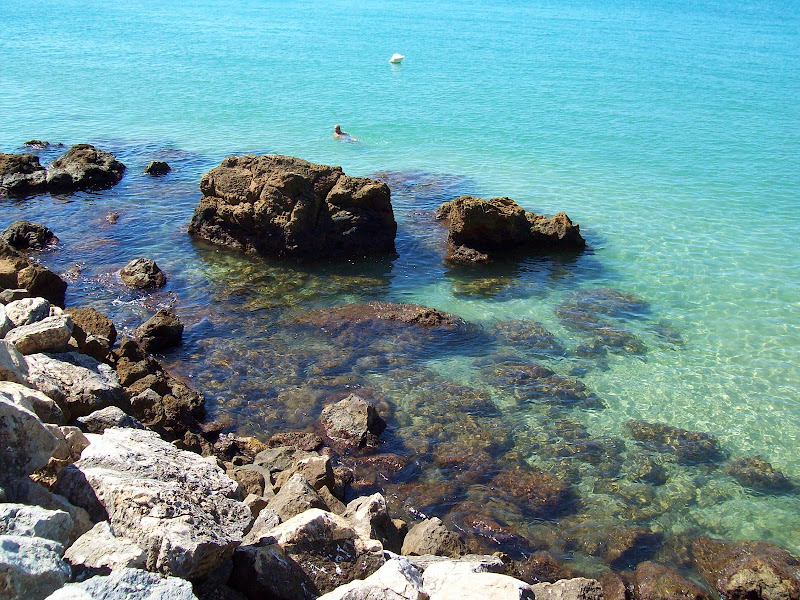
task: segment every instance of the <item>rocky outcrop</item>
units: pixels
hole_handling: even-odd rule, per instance
[[[15,402],[26,406],[30,405],[41,421],[46,424],[63,425],[69,420],[69,415],[64,413],[55,401],[39,391],[20,384],[8,381],[0,381],[0,394],[14,399]]]
[[[508,197],[487,199],[469,196],[462,196],[440,206],[436,214],[437,219],[448,221],[449,228],[448,239],[449,253],[447,259],[453,262],[485,262],[491,258],[504,253],[525,251],[582,250],[585,246],[585,240],[581,237],[579,226],[572,223],[565,213],[560,213],[551,218],[527,212]]]
[[[342,256],[354,257],[371,254],[393,252],[397,226],[393,214],[388,186],[380,181],[344,175],[341,168],[315,164],[293,157],[274,155],[256,156],[227,157],[220,166],[203,175],[200,186],[203,196],[189,226],[190,235],[248,252],[283,257],[314,259]]]
[[[691,545],[691,554],[696,568],[710,585],[723,597],[729,600],[794,600],[800,597],[800,561],[781,548],[762,542],[733,543],[702,536]]]
[[[117,161],[114,155],[108,152],[100,150],[89,144],[78,144],[73,146],[63,155],[47,166],[47,188],[53,192],[73,192],[79,190],[96,190],[109,188],[119,183],[123,175],[125,167],[121,162]]]
[[[458,559],[444,559],[424,564],[423,588],[429,595],[433,595],[450,580],[455,579],[470,573],[503,573],[505,566],[501,559],[496,557],[475,555],[467,555]],[[414,564],[418,564],[418,560],[412,558],[411,560]],[[429,559],[439,557],[424,557]]]
[[[285,521],[312,508],[327,510],[327,506],[317,492],[301,474],[295,473],[280,489],[268,504],[266,509],[274,511]]]
[[[130,538],[147,553],[146,566],[150,570],[191,579],[208,573],[228,559],[250,525],[252,518],[247,506],[233,499],[238,495],[238,486],[215,465],[194,454],[179,450],[150,431],[117,428],[106,430],[103,435],[88,434],[91,444],[84,452],[80,461],[63,470],[56,489],[75,504],[84,508],[98,520],[107,516],[115,534]]]
[[[0,393],[0,477],[24,477],[46,465],[58,446],[58,441],[38,417],[23,395]]]
[[[118,537],[114,535],[108,522],[102,521],[75,541],[67,550],[63,558],[71,564],[74,570],[89,574],[97,573],[105,569],[110,570],[115,570],[128,567],[133,568],[144,568],[146,563],[146,553],[132,541],[123,537]]]
[[[117,332],[113,322],[104,314],[92,308],[70,308],[67,312],[72,319],[73,323],[72,335],[76,342],[80,352],[88,355],[101,362],[107,361],[110,350],[117,338]]]
[[[6,244],[0,241],[0,287],[8,289],[25,289],[29,291],[31,296],[44,298],[56,306],[63,307],[67,283],[60,277],[48,269],[34,262]]]
[[[136,289],[150,289],[163,287],[166,283],[166,277],[163,272],[153,260],[145,258],[138,258],[131,261],[119,271],[122,282],[127,286]]]
[[[123,391],[118,378],[111,367],[83,354],[67,352],[65,353],[33,354],[26,357],[30,383],[37,389],[56,401],[59,405],[68,409],[73,418],[87,415],[95,411],[120,402],[123,396]]]
[[[377,411],[371,403],[355,394],[351,394],[337,403],[326,406],[322,411],[321,422],[327,436],[334,446],[343,450],[349,450],[361,448],[367,446],[378,447],[378,437],[386,427],[385,421],[379,416]]]
[[[137,569],[125,568],[114,571],[108,576],[93,577],[83,582],[68,584],[48,597],[47,600],[113,600],[117,599],[134,600],[197,600],[190,583],[176,577],[164,577],[157,574]]]
[[[0,196],[19,196],[43,193],[46,189],[47,181],[45,168],[41,166],[38,156],[31,154],[25,154],[17,155],[0,153]]]
[[[379,540],[385,549],[400,554],[407,528],[399,527],[397,523],[390,517],[386,500],[381,494],[377,493],[370,496],[366,496],[355,499],[348,504],[342,516],[350,522],[353,528],[361,537]]]
[[[152,352],[167,349],[179,345],[181,341],[184,328],[183,324],[172,310],[166,309],[160,309],[157,313],[138,328],[135,333],[135,339],[145,351]]]
[[[4,600],[42,600],[47,597],[54,591],[63,586],[71,575],[69,565],[60,558],[64,551],[62,544],[42,538],[11,535],[0,535],[0,594]]]
[[[57,243],[58,239],[53,232],[43,225],[24,220],[16,220],[9,225],[0,235],[0,240],[17,250],[42,250]]]
[[[157,176],[164,175],[168,173],[172,170],[169,164],[163,161],[154,160],[148,163],[143,172],[148,175]]]
[[[468,550],[463,540],[455,533],[448,530],[439,518],[434,517],[413,525],[405,537],[402,547],[402,555],[424,555],[428,554],[446,556],[456,558],[467,554]]]

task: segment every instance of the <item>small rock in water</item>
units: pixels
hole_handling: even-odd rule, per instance
[[[386,427],[386,423],[378,414],[374,406],[366,400],[355,394],[350,394],[348,397],[335,404],[329,405],[323,409],[321,419],[327,435],[334,444],[347,449],[354,449],[378,445],[377,437],[381,434]]]
[[[51,144],[47,141],[43,141],[35,139],[31,139],[33,140],[26,141],[23,145],[27,147],[37,149],[41,149],[48,148]]]
[[[4,241],[10,246],[18,250],[42,250],[58,242],[58,238],[45,226],[25,220],[18,220],[11,223],[0,235],[0,240]]]
[[[0,196],[20,196],[44,193],[46,189],[46,171],[41,165],[38,157],[32,154],[24,154],[20,155],[0,153]]]
[[[166,278],[164,274],[158,266],[153,260],[145,258],[138,258],[133,260],[120,270],[120,276],[123,282],[126,286],[138,289],[162,288],[166,283]]]
[[[144,350],[149,352],[162,350],[179,345],[181,341],[184,327],[180,320],[173,311],[166,309],[161,309],[152,317],[137,329],[135,333],[136,340]]]
[[[120,216],[120,213],[116,211],[112,211],[108,213],[107,213],[105,217],[106,221],[111,224],[116,224]]]
[[[416,524],[411,528],[406,536],[402,546],[402,555],[423,555],[430,554],[457,558],[466,554],[468,549],[462,538],[457,534],[447,529],[439,518],[434,517]]]
[[[172,170],[170,166],[166,162],[162,161],[152,161],[145,167],[144,172],[145,174],[157,176],[160,175],[164,175],[168,173]]]
[[[759,456],[754,457],[744,457],[733,460],[724,468],[725,472],[733,477],[741,486],[763,493],[788,493],[795,489],[794,484],[781,472],[773,468],[771,464]]]
[[[114,155],[108,152],[102,151],[88,144],[77,144],[47,167],[47,185],[51,191],[68,193],[79,190],[94,190],[110,188],[118,183],[122,178],[125,168],[121,162],[117,161]]]
[[[685,430],[660,423],[650,423],[642,421],[628,421],[627,426],[633,438],[641,443],[646,447],[661,452],[675,455],[681,463],[687,464],[710,463],[718,463],[726,458],[726,454],[713,435],[703,432]]]

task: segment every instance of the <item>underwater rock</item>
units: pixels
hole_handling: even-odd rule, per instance
[[[273,435],[267,442],[268,448],[274,448],[284,446],[290,446],[298,450],[315,451],[320,449],[324,443],[321,437],[316,434],[308,432],[280,432]]]
[[[501,321],[494,324],[494,330],[499,342],[513,347],[517,351],[548,357],[561,357],[566,355],[566,350],[554,335],[537,322],[528,320],[511,320],[507,321]]]
[[[73,146],[63,155],[47,166],[47,184],[50,191],[67,193],[79,190],[96,190],[109,188],[119,183],[125,170],[125,165],[118,161],[113,154],[100,150],[89,144],[78,144]]]
[[[558,407],[603,408],[604,402],[594,394],[581,382],[575,379],[560,376],[538,363],[510,360],[494,366],[490,379],[493,385],[511,391],[520,402],[543,402]]]
[[[568,521],[560,523],[561,537],[557,546],[565,552],[580,551],[588,555],[600,557],[615,570],[631,569],[640,562],[650,559],[663,544],[664,536],[645,527],[618,525],[600,525],[594,522],[580,522],[571,527]]]
[[[637,565],[634,575],[634,597],[638,600],[713,600],[708,592],[692,581],[688,579],[669,567],[654,562],[646,561]]]
[[[63,308],[67,283],[60,277],[48,269],[30,260],[20,253],[3,242],[0,242],[0,287],[8,289],[27,289],[31,296],[45,298],[51,303]]]
[[[253,156],[227,157],[220,166],[203,175],[200,185],[203,197],[195,211],[188,230],[191,235],[248,252],[285,257],[316,259],[337,256],[356,257],[369,254],[393,253],[397,225],[394,219],[388,185],[376,180],[347,176],[340,167],[313,164],[298,158],[276,155]]]
[[[445,258],[447,262],[458,264],[483,264],[491,262],[489,255],[469,247],[462,245],[453,248],[449,248]]]
[[[692,557],[696,568],[721,596],[729,600],[792,600],[800,598],[800,561],[781,548],[764,542],[745,542],[735,543],[701,536],[691,546]]]
[[[646,448],[660,452],[675,455],[679,462],[683,464],[694,464],[705,463],[718,464],[726,458],[726,454],[713,435],[703,432],[685,430],[660,423],[651,423],[633,420],[626,424],[633,439],[638,441]]]
[[[52,245],[57,243],[58,239],[53,232],[43,225],[25,220],[16,220],[9,225],[0,235],[0,239],[16,250],[43,250]]]
[[[771,464],[758,455],[754,457],[743,457],[733,460],[725,466],[724,471],[731,476],[742,486],[763,493],[788,493],[795,489],[794,484],[781,472],[773,468]]]
[[[41,165],[38,157],[32,154],[25,154],[17,155],[0,153],[0,196],[18,196],[43,193],[46,189],[46,171]]]
[[[640,482],[649,484],[655,486],[663,485],[668,479],[667,473],[657,456],[645,451],[634,452],[628,451],[628,460],[623,467],[626,477],[633,482]]]
[[[135,339],[146,352],[150,352],[168,349],[181,344],[184,326],[176,314],[170,309],[161,309],[136,330]]]
[[[486,199],[469,196],[462,196],[440,206],[436,213],[436,219],[449,221],[448,245],[450,249],[449,258],[455,256],[465,260],[473,256],[484,262],[486,254],[493,256],[499,253],[523,250],[582,250],[585,246],[585,240],[581,237],[579,226],[573,224],[563,212],[551,218],[527,212],[510,198],[498,198]],[[462,246],[466,249],[456,253],[457,249]],[[478,252],[467,253],[467,248]]]
[[[326,406],[322,411],[321,422],[326,434],[333,445],[344,450],[352,450],[369,446],[376,447],[378,443],[378,437],[386,427],[386,422],[381,418],[373,405],[356,394],[351,394],[344,399],[334,404]]]
[[[136,289],[147,289],[163,287],[166,283],[166,278],[163,272],[153,260],[145,258],[138,258],[131,261],[119,271],[122,282],[127,286]]]
[[[427,328],[444,328],[449,329],[466,327],[466,322],[459,317],[428,307],[412,304],[400,304],[374,301],[360,304],[349,304],[308,313],[296,320],[300,323],[322,328],[331,333],[355,325],[367,323],[393,322],[409,325],[416,325]]]
[[[572,569],[559,561],[549,551],[538,551],[523,559],[512,561],[505,567],[505,574],[530,584],[546,582],[551,583],[563,579],[568,579],[576,576]]]
[[[148,163],[143,172],[145,174],[156,176],[168,174],[172,170],[168,163],[161,161],[154,160]]]
[[[550,518],[567,513],[575,509],[578,499],[576,493],[569,485],[557,478],[543,471],[530,467],[522,467],[512,470],[502,470],[493,477],[491,484],[498,494],[507,496],[514,500],[530,515],[536,518]]]

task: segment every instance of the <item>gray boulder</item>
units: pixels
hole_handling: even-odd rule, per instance
[[[41,507],[14,503],[0,504],[0,535],[9,535],[44,538],[57,542],[66,548],[71,541],[70,537],[75,523],[68,513],[60,510],[48,510]]]
[[[63,557],[74,567],[83,571],[94,572],[104,569],[115,570],[128,567],[133,568],[144,568],[146,563],[146,553],[132,541],[126,538],[114,536],[108,522],[101,521],[74,542],[67,550]]]
[[[0,380],[12,382],[24,385],[29,385],[28,376],[29,376],[27,363],[25,358],[11,343],[4,340],[0,340]]]
[[[36,537],[8,535],[0,535],[0,590],[3,600],[42,600],[64,584],[70,577],[70,566],[60,558],[65,550],[62,545],[54,541]]]
[[[5,308],[7,317],[13,322],[15,327],[31,324],[42,320],[50,316],[51,303],[46,299],[39,297],[32,297],[13,301],[7,304]]]
[[[388,561],[379,569],[364,580],[356,580],[338,588],[320,597],[319,600],[428,600],[428,594],[423,591],[422,579],[419,571],[405,557],[396,557]]]
[[[536,598],[546,598],[550,600],[604,600],[602,588],[599,582],[593,579],[581,578],[559,580],[553,583],[538,583],[531,586],[535,594]]]
[[[275,488],[278,489],[293,475],[297,473],[301,474],[315,490],[319,490],[324,487],[332,488],[335,483],[334,475],[330,457],[323,455],[315,455],[296,459],[290,467],[284,470],[275,477]]]
[[[24,355],[46,352],[60,352],[67,348],[70,339],[72,335],[73,324],[69,315],[62,315],[49,317],[31,324],[17,327],[6,334],[5,339],[12,344]]]
[[[78,144],[73,146],[63,155],[47,166],[47,185],[50,191],[67,193],[79,190],[93,190],[109,188],[119,183],[123,175],[125,167],[121,162],[117,161],[114,155],[108,152],[99,150],[88,144]]]
[[[126,286],[138,289],[162,288],[166,283],[166,278],[163,272],[153,260],[145,258],[138,258],[131,261],[124,267],[120,271],[120,277],[122,281]]]
[[[433,517],[416,524],[411,528],[406,536],[402,546],[402,555],[424,555],[428,554],[445,556],[457,558],[467,553],[468,549],[463,540],[455,533],[448,530],[439,518]]]
[[[69,420],[69,415],[65,414],[55,401],[41,392],[23,385],[9,381],[0,381],[0,394],[13,398],[18,402],[26,403],[30,405],[32,409],[43,423],[50,424],[61,425]]]
[[[109,406],[76,419],[78,425],[84,432],[89,433],[101,434],[107,429],[113,427],[141,429],[145,427],[136,419],[115,406]]]
[[[15,324],[8,318],[7,313],[5,309],[5,305],[0,305],[0,338],[4,337],[9,331],[15,327]]]
[[[455,578],[449,579],[442,584],[437,591],[430,596],[430,600],[536,600],[532,587],[521,581],[505,575],[493,573],[465,573]],[[549,598],[545,594],[542,598]]]
[[[285,521],[311,508],[327,510],[327,506],[318,493],[301,474],[295,473],[281,488],[277,494],[269,502],[267,509],[275,511]]]
[[[386,428],[386,424],[371,403],[355,394],[351,394],[337,403],[326,406],[322,412],[321,421],[327,435],[333,444],[341,449],[353,449],[377,445],[377,437]]]
[[[348,520],[356,532],[364,538],[380,540],[385,549],[399,554],[403,545],[404,532],[399,531],[389,514],[386,499],[380,493],[376,493],[371,496],[360,497],[350,502],[342,516]]]
[[[74,418],[84,416],[110,405],[119,403],[123,395],[123,390],[116,374],[111,367],[83,354],[69,352],[67,353],[37,353],[26,357],[30,383],[36,388],[52,398],[62,406],[66,406]]]
[[[58,242],[58,238],[45,226],[25,220],[16,220],[9,225],[0,235],[0,239],[13,248],[20,250],[42,250]]]
[[[110,575],[93,577],[83,582],[68,584],[49,596],[46,600],[198,600],[193,592],[191,583],[175,577],[164,577],[160,575],[137,569],[125,568],[113,571]]]
[[[144,430],[112,428],[105,431],[103,435],[87,434],[91,444],[83,453],[81,460],[63,470],[56,489],[73,503],[84,508],[98,520],[107,515],[115,534],[129,538],[147,552],[147,569],[190,579],[205,575],[230,558],[253,519],[247,506],[235,500],[239,492],[237,484],[225,475],[219,467],[193,453],[179,450],[159,437],[156,433]]]
[[[0,477],[24,477],[46,465],[58,446],[58,441],[37,416],[30,405],[22,395],[10,395],[0,392]]]

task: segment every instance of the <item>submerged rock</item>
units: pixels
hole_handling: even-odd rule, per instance
[[[711,595],[698,585],[670,568],[654,562],[646,561],[637,565],[634,575],[634,595],[639,600],[712,600]]]
[[[557,250],[582,250],[585,246],[585,240],[581,237],[579,226],[572,223],[564,212],[551,218],[527,212],[510,198],[498,198],[486,199],[469,196],[462,196],[440,206],[436,213],[437,219],[447,219],[449,223],[448,244],[451,251],[447,259],[463,262],[475,259],[479,262],[485,262],[487,256],[513,251]]]
[[[169,164],[163,161],[154,160],[148,163],[144,170],[144,174],[146,174],[155,176],[164,175],[172,171],[172,170]]]
[[[16,250],[42,250],[57,243],[58,239],[53,232],[43,225],[24,220],[16,220],[9,225],[0,235],[0,239]]]
[[[690,431],[674,427],[661,423],[650,423],[642,421],[630,421],[626,424],[631,434],[632,438],[640,442],[647,448],[656,451],[675,455],[679,462],[687,464],[709,463],[716,464],[726,459],[726,454],[714,436],[704,432]]]
[[[71,192],[79,190],[94,190],[110,188],[120,182],[126,167],[121,162],[117,161],[114,155],[108,152],[100,150],[89,144],[78,144],[73,146],[63,155],[47,166],[47,183],[49,190],[57,192]]]
[[[285,257],[320,259],[335,256],[356,256],[393,252],[397,226],[393,214],[388,186],[380,181],[344,175],[341,168],[314,164],[297,158],[277,155],[253,156],[227,157],[220,165],[203,176],[200,186],[203,197],[195,211],[188,230],[191,235],[248,252]]]
[[[562,357],[566,355],[566,350],[555,336],[536,321],[522,320],[510,320],[494,323],[494,330],[499,342],[512,347],[517,351],[548,357]]]
[[[45,168],[41,166],[38,156],[31,154],[25,154],[17,155],[0,153],[0,196],[16,196],[43,193],[46,189],[47,180]]]
[[[124,267],[120,271],[120,277],[122,281],[126,286],[138,289],[147,289],[163,287],[166,283],[166,277],[163,272],[153,260],[145,258],[138,258],[131,261]]]
[[[781,472],[773,468],[771,464],[760,456],[753,457],[743,457],[733,460],[725,466],[725,472],[733,477],[741,486],[763,493],[787,493],[795,490],[795,485]]]
[[[498,493],[511,497],[529,514],[537,518],[546,518],[561,515],[574,509],[577,500],[577,496],[573,489],[566,483],[555,477],[541,470],[530,468],[521,468],[514,470],[503,470],[496,474],[492,480],[492,486]]]
[[[385,322],[394,322],[409,325],[415,325],[427,328],[443,328],[447,329],[462,328],[466,326],[466,322],[457,316],[432,308],[413,304],[400,304],[374,301],[361,304],[349,304],[308,313],[297,320],[300,323],[322,328],[331,333],[354,325]]]

